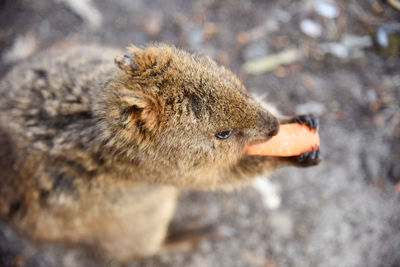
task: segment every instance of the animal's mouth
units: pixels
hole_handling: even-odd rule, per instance
[[[280,124],[278,123],[276,124],[275,124],[269,132],[263,135],[260,135],[260,137],[251,141],[248,146],[249,147],[256,145],[257,145],[268,142],[270,140],[274,137],[278,135],[280,127]]]
[[[254,140],[247,145],[246,149],[250,147],[255,146],[268,142],[269,140],[273,138],[273,136],[270,136],[272,137],[262,138]]]

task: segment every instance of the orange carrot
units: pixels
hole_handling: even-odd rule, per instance
[[[311,130],[308,126],[295,123],[288,124],[284,124],[280,125],[279,133],[266,142],[260,144],[249,146],[247,149],[247,153],[251,155],[256,155],[277,156],[286,157],[299,155],[304,152],[311,151],[313,147],[314,149],[318,149],[320,142],[319,135],[316,130]]]

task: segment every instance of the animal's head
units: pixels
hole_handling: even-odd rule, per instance
[[[108,114],[114,123],[118,137],[127,149],[135,148],[141,159],[145,158],[157,166],[186,174],[200,170],[216,168],[224,168],[233,165],[245,152],[246,147],[254,143],[266,141],[277,133],[279,126],[278,120],[267,110],[261,107],[248,93],[236,76],[207,57],[189,54],[167,45],[149,47],[143,50],[135,47],[130,47],[126,56],[116,58],[115,62],[122,71],[120,77],[109,84],[110,101]],[[177,184],[184,184],[184,182],[168,181]]]

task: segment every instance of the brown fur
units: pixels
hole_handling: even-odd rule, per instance
[[[276,117],[252,98],[236,76],[207,57],[189,54],[166,45],[154,46],[143,49],[131,46],[124,57],[116,57],[114,65],[112,58],[122,54],[119,50],[92,45],[87,46],[63,45],[51,49],[14,68],[0,83],[0,144],[6,148],[0,153],[1,181],[0,209],[1,217],[21,232],[39,241],[57,241],[88,244],[106,251],[110,256],[121,260],[152,255],[158,251],[165,237],[168,224],[173,215],[179,188],[205,189],[231,188],[250,182],[255,176],[272,172],[278,167],[293,163],[288,159],[249,156],[244,153],[248,145],[267,140],[277,132],[279,123]],[[218,139],[215,133],[232,130],[232,136],[224,140]]]

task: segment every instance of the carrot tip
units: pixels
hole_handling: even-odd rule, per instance
[[[278,134],[266,142],[248,147],[247,154],[254,155],[279,156],[286,157],[299,155],[305,152],[311,152],[313,148],[318,151],[320,142],[319,137],[318,131],[315,129],[311,129],[307,126],[296,123],[289,124],[285,124],[281,125]]]

